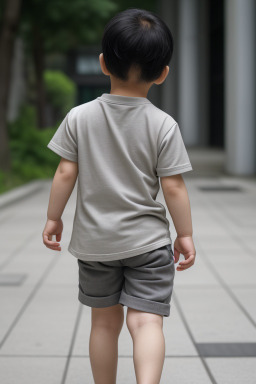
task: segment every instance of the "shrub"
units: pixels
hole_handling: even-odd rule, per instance
[[[76,98],[76,86],[74,82],[61,71],[57,70],[44,70],[44,79],[46,90],[46,95],[48,103],[53,110],[53,113],[55,120],[61,119],[61,117],[66,115],[70,109],[75,106]]]
[[[8,129],[11,157],[11,172],[6,173],[0,170],[0,193],[1,193],[23,183],[33,179],[44,178],[52,178],[60,160],[60,157],[46,147],[50,141],[59,125],[69,110],[75,105],[76,89],[75,85],[65,74],[60,71],[46,70],[44,73],[48,105],[53,115],[51,127],[40,130],[37,129],[36,109],[31,105],[25,104],[21,105],[19,117],[13,122],[8,122]]]
[[[10,142],[10,146],[12,166],[12,172],[17,176],[21,177],[25,182],[35,178],[39,178],[52,177],[54,170],[58,164],[60,157],[55,154],[47,148],[47,145],[54,134],[57,127],[47,128],[43,130],[38,130],[36,127],[36,112],[34,106],[24,105],[21,108],[20,116],[16,121],[8,124]]]

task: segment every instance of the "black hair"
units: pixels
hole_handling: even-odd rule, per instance
[[[128,80],[128,74],[131,67],[140,68],[139,82],[151,82],[157,79],[161,74],[165,66],[169,64],[173,53],[174,44],[173,37],[170,30],[162,19],[156,14],[147,10],[135,8],[128,8],[114,16],[105,26],[102,39],[102,51],[107,69],[113,75],[125,81]]]

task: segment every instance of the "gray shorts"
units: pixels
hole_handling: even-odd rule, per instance
[[[166,317],[170,316],[170,304],[173,288],[175,272],[175,268],[174,257],[171,244],[168,244],[152,251],[139,255],[119,260],[99,262],[95,261],[84,261],[77,258],[79,269],[79,292],[78,299],[81,303],[90,307],[101,308],[107,307],[119,304],[139,310],[161,315]]]

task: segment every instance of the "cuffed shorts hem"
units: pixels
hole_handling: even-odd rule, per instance
[[[136,297],[128,295],[123,291],[118,292],[110,296],[102,297],[94,297],[88,296],[79,291],[78,299],[81,303],[90,307],[103,308],[120,304],[123,306],[131,307],[131,308],[142,311],[161,315],[166,317],[170,317],[170,304],[156,302],[149,300]]]
[[[121,291],[114,294],[110,296],[102,297],[96,297],[88,296],[81,292],[81,290],[79,290],[78,299],[82,304],[92,307],[101,308],[107,307],[115,305],[119,303],[119,299],[121,294]]]
[[[123,291],[122,292],[119,301],[119,303],[127,306],[141,311],[148,312],[161,315],[167,317],[171,316],[170,315],[170,304],[162,303],[157,302],[132,296],[128,295]]]

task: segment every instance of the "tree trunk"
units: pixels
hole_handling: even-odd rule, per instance
[[[4,171],[9,171],[11,168],[11,163],[7,125],[7,113],[9,92],[10,86],[12,61],[15,37],[19,23],[20,15],[20,9],[22,0],[7,0],[3,16],[2,27],[0,38],[0,85],[1,83],[0,92],[0,168]]]
[[[41,35],[40,30],[35,24],[33,27],[33,56],[35,72],[36,82],[36,95],[37,117],[38,126],[40,129],[47,126],[46,111],[46,95],[43,75],[45,66],[44,59],[44,43]]]

